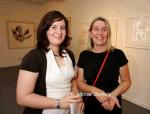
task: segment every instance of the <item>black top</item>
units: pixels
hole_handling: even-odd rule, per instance
[[[36,93],[40,95],[46,96],[46,84],[45,80],[46,76],[47,62],[46,55],[44,51],[42,50],[36,49],[34,49],[32,50],[25,55],[20,66],[20,69],[29,71],[33,72],[37,72],[39,73],[36,83],[34,91],[34,93]],[[25,107],[25,109],[23,113],[24,114],[42,114],[42,110],[44,109],[38,109],[27,107]],[[74,55],[71,50],[66,49],[66,51],[70,57],[72,61],[73,66],[75,66],[75,60]]]
[[[104,66],[98,80],[97,79],[96,87],[97,87],[105,91],[106,92],[110,92],[114,90],[119,84],[118,82],[119,76],[120,75],[119,72],[120,67],[121,67],[128,63],[128,61],[125,55],[122,50],[117,49],[112,50],[114,51],[109,52],[109,54]],[[96,77],[104,59],[106,55],[106,52],[98,53],[93,52],[88,50],[85,50],[81,52],[77,65],[79,67],[84,69],[84,79],[85,79],[87,84],[92,85]],[[93,103],[94,106],[92,106],[93,108],[92,114],[94,110],[95,111],[97,111],[93,114],[105,113],[103,112],[99,112],[100,109],[96,109],[96,104],[99,103],[100,102],[96,101],[97,103]],[[90,112],[87,107],[86,109],[85,107],[85,114],[89,114]],[[112,114],[114,113],[110,113],[108,114]],[[107,114],[106,111],[105,114]],[[118,114],[117,112],[116,114]],[[87,110],[89,111],[86,111]]]

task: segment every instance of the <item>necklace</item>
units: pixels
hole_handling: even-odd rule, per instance
[[[60,57],[60,55],[53,54],[55,55],[53,56]]]

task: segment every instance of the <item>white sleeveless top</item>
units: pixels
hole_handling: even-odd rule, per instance
[[[53,53],[51,49],[48,53],[46,53],[47,60],[47,64],[46,79],[46,92],[47,97],[58,99],[60,99],[65,96],[70,94],[71,90],[71,81],[74,76],[75,72],[74,74],[74,68],[73,68],[71,59],[67,53],[66,52],[64,59],[63,57],[65,64],[66,65],[60,68],[57,63],[56,61]],[[42,113],[43,114],[69,114],[69,109],[44,109]],[[64,49],[63,51],[65,51]]]

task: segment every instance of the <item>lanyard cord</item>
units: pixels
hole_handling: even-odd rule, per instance
[[[99,77],[103,67],[105,63],[108,56],[108,53],[110,52],[107,51],[106,55],[100,68],[95,80],[93,84],[93,86],[95,86],[97,81]]]

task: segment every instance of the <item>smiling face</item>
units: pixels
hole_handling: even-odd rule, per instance
[[[56,21],[53,23],[52,24],[49,28],[46,33],[49,41],[50,42],[50,46],[60,46],[60,44],[64,41],[66,34],[66,28],[64,20],[59,20],[61,21]]]
[[[98,20],[94,22],[92,28],[90,32],[91,37],[93,41],[94,45],[99,46],[105,46],[107,42],[108,36],[108,30],[104,21]]]

